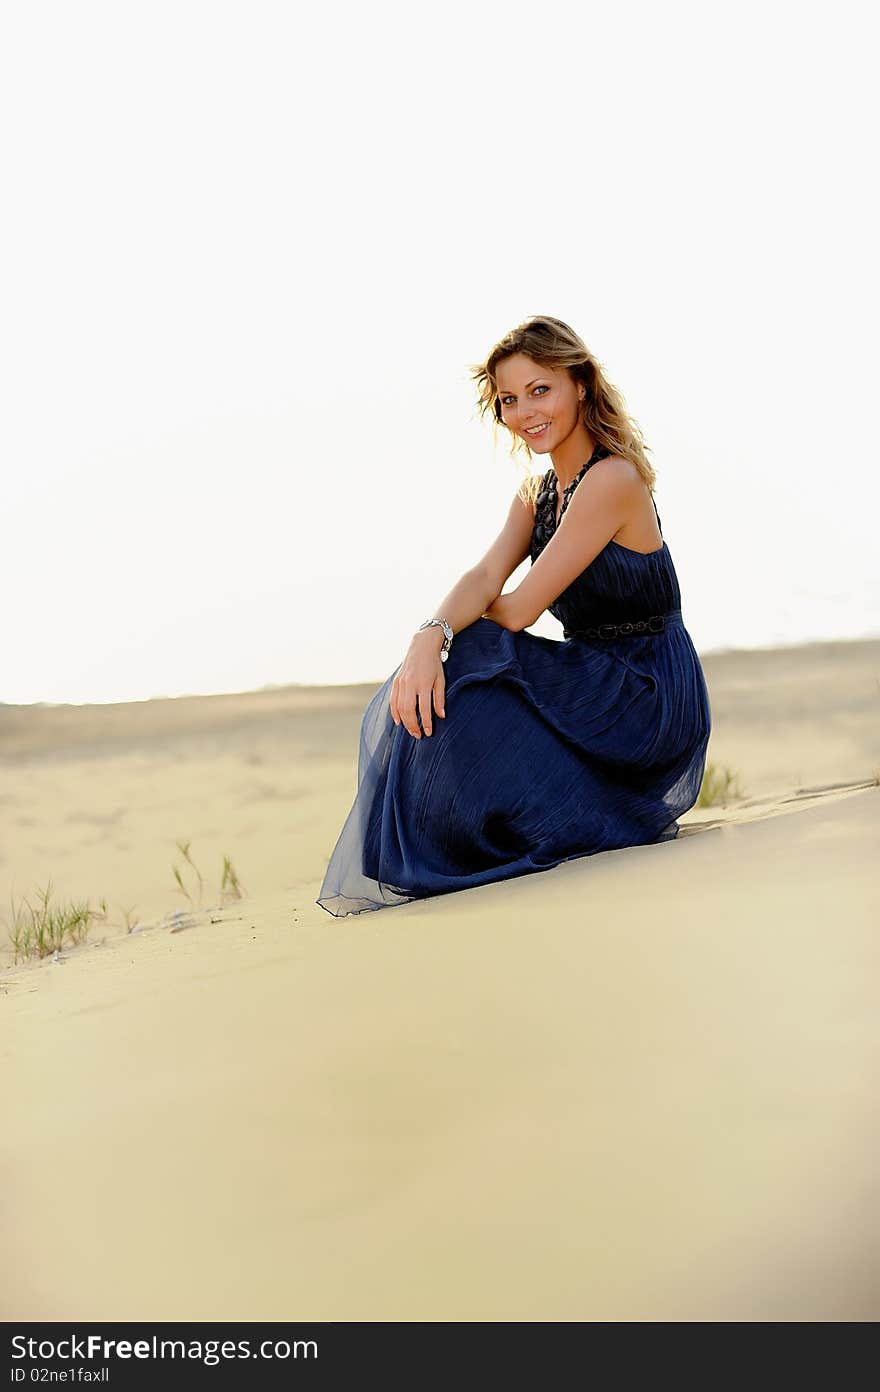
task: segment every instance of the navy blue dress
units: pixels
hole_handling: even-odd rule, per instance
[[[360,729],[357,796],[328,863],[317,904],[336,916],[378,909],[547,869],[562,862],[611,849],[670,840],[678,834],[677,818],[697,803],[712,721],[707,685],[695,647],[683,623],[679,585],[668,545],[644,554],[611,541],[548,609],[563,625],[563,640],[509,631],[483,617],[456,634],[444,669],[446,718],[432,717],[433,735],[416,739],[390,716],[390,698],[397,667],[368,702]],[[532,565],[555,531],[556,476],[550,469],[538,500],[530,551]],[[563,497],[563,510],[587,468],[610,452],[599,445]]]

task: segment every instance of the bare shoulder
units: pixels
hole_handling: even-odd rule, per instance
[[[618,524],[613,539],[626,548],[646,553],[659,549],[664,544],[650,490],[639,470],[632,461],[621,456],[610,455],[596,463],[584,479],[585,484],[593,474],[597,475],[593,485],[593,508],[604,508],[611,525],[616,518]]]
[[[621,485],[643,485],[643,479],[634,463],[630,460],[622,456],[612,454],[598,461],[589,472],[597,475],[597,477],[612,480]]]
[[[609,455],[597,461],[588,471],[579,487],[575,490],[574,500],[583,489],[582,507],[587,507],[589,499],[605,496],[634,505],[644,490],[644,482],[636,466],[627,458],[616,455]]]

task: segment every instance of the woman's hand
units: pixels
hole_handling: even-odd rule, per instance
[[[395,724],[402,724],[414,738],[422,738],[417,724],[420,715],[426,735],[432,735],[431,699],[433,695],[434,708],[439,718],[445,718],[445,678],[440,653],[442,631],[435,627],[414,634],[408,653],[392,684],[390,702],[390,711]]]

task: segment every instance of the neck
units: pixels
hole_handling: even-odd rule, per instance
[[[550,456],[554,472],[559,482],[560,487],[563,491],[571,483],[591,457],[596,443],[585,429],[581,428],[571,433]]]

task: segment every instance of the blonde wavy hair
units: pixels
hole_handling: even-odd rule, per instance
[[[512,438],[511,455],[515,462],[524,463],[527,473],[518,490],[523,500],[534,506],[544,477],[532,472],[533,453],[524,439],[513,432],[503,422],[496,375],[501,360],[521,352],[546,369],[567,369],[574,381],[584,383],[585,394],[580,406],[581,420],[592,438],[615,454],[631,460],[652,493],[656,482],[655,470],[646,457],[650,447],[645,444],[638,424],[627,412],[623,395],[606,377],[601,364],[575,331],[561,320],[547,316],[533,316],[508,332],[493,347],[483,363],[469,365],[469,370],[478,387],[478,407],[481,419],[492,412],[494,442],[497,446],[499,424]]]

